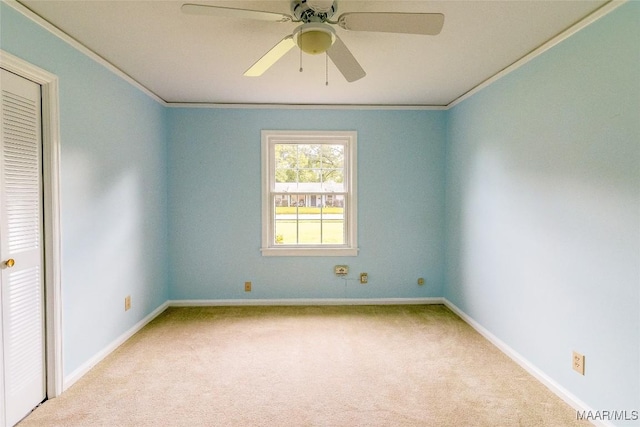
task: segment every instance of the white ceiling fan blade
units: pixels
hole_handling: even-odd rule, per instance
[[[197,15],[207,15],[220,17],[246,19],[250,19],[277,22],[289,22],[293,21],[292,16],[285,14],[245,9],[239,9],[215,6],[194,4],[187,4],[182,5],[181,9],[183,13]]]
[[[334,43],[327,52],[329,57],[348,82],[353,82],[362,78],[366,75],[366,73],[346,46],[339,37],[336,36]]]
[[[444,15],[439,13],[383,13],[355,12],[342,14],[338,19],[338,24],[341,28],[352,31],[388,32],[393,33],[415,34],[422,35],[438,35],[442,29],[444,22]]]
[[[291,49],[295,46],[292,35],[288,35],[283,39],[264,55],[245,72],[243,76],[256,77],[261,75],[266,71]]]

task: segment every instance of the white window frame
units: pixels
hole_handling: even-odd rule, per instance
[[[262,160],[262,246],[261,250],[263,256],[357,256],[358,252],[357,239],[357,131],[297,131],[263,130],[261,134]],[[345,243],[338,245],[280,245],[275,243],[275,213],[273,208],[272,197],[275,187],[275,161],[274,146],[279,143],[292,143],[307,144],[336,142],[345,143],[344,175],[346,209],[345,210]]]

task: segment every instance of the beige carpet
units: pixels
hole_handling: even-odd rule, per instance
[[[589,424],[576,421],[576,412],[493,346],[443,305],[426,306],[250,307],[170,308],[104,360],[61,396],[46,402],[20,423],[19,427],[38,426],[481,426],[565,426]]]

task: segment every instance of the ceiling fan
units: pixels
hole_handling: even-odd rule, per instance
[[[444,15],[439,13],[356,12],[342,13],[335,21],[331,19],[337,10],[337,0],[291,0],[291,11],[292,15],[272,12],[197,4],[183,4],[181,9],[183,13],[190,14],[269,21],[280,23],[302,23],[266,53],[243,74],[253,77],[262,75],[266,71],[296,45],[304,52],[312,55],[326,53],[349,83],[363,78],[366,74],[356,59],[339,37],[332,25],[337,25],[344,30],[429,35],[439,35],[444,23]]]

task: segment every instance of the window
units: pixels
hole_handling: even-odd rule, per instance
[[[262,255],[267,256],[357,256],[357,245],[356,150],[357,134],[351,131],[262,131]]]

